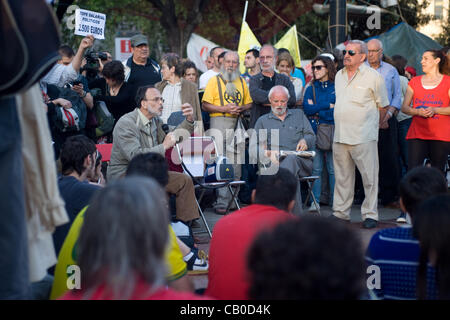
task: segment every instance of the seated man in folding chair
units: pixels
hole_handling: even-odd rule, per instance
[[[193,107],[185,105],[182,111],[186,119],[176,128],[177,132],[170,132],[166,134],[162,127],[163,123],[160,117],[163,107],[163,100],[159,91],[152,86],[145,86],[138,89],[136,98],[136,102],[139,107],[133,111],[122,116],[117,123],[113,132],[113,144],[110,162],[107,171],[107,178],[108,182],[119,178],[125,175],[129,163],[134,156],[141,153],[155,152],[164,156],[166,150],[174,146],[177,141],[176,135],[190,136],[194,129]],[[191,178],[182,173],[169,171],[169,180],[165,191],[176,195],[176,206],[177,210],[176,215],[177,219],[187,223],[198,218],[199,214],[195,199],[195,191]]]
[[[254,131],[250,140],[250,153],[253,163],[257,162],[265,167],[260,169],[259,174],[273,174],[278,170],[278,166],[287,169],[299,178],[305,177],[311,175],[313,167],[313,161],[312,157],[303,157],[292,154],[280,158],[280,151],[306,151],[315,145],[315,135],[307,118],[301,109],[288,109],[287,104],[289,97],[289,90],[283,86],[278,85],[273,87],[269,92],[268,97],[271,104],[271,112],[260,117],[255,124]],[[300,185],[299,179],[296,193],[293,213],[298,215],[302,213],[302,203]]]
[[[219,154],[227,157],[233,165],[235,180],[239,180],[241,176],[241,166],[245,161],[244,153],[245,147],[245,133],[241,130],[235,129],[243,129],[240,116],[246,110],[250,109],[252,105],[252,101],[246,81],[240,76],[239,65],[239,57],[236,51],[229,51],[225,54],[220,73],[209,80],[202,98],[202,108],[210,114],[210,129],[207,135],[213,136],[218,145],[218,149]],[[221,214],[227,213],[227,208],[232,198],[232,196],[226,187],[218,189],[217,199],[215,207],[216,213]]]

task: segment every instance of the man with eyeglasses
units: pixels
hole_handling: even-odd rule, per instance
[[[259,58],[260,62],[261,72],[255,75],[250,79],[249,86],[250,94],[253,101],[253,105],[251,109],[250,126],[252,129],[259,117],[270,112],[271,110],[271,105],[268,98],[268,94],[271,88],[277,85],[285,86],[289,92],[288,108],[292,108],[295,106],[296,100],[294,87],[289,78],[285,75],[275,72],[275,69],[277,57],[277,49],[270,45],[265,43],[260,50]]]
[[[160,117],[163,107],[163,99],[160,92],[152,86],[139,87],[136,98],[136,103],[139,107],[134,110],[122,116],[117,123],[113,131],[113,146],[111,152],[111,156],[107,171],[107,182],[118,179],[125,175],[128,165],[135,155],[143,153],[155,152],[165,156],[166,150],[174,146],[179,138],[180,135],[185,136],[190,136],[194,129],[193,107],[187,104],[182,106],[182,110],[185,120],[177,127],[178,131],[166,133],[163,129],[163,122]],[[200,218],[195,200],[194,187],[190,177],[182,173],[169,171],[169,181],[166,187],[166,191],[176,195],[177,219],[187,222]]]
[[[134,86],[135,90],[142,86],[153,85],[161,81],[162,79],[160,69],[160,67],[157,62],[150,58],[150,51],[147,37],[141,34],[138,34],[130,38],[132,56],[126,60],[122,62],[125,69],[125,80],[130,85]]]
[[[400,182],[400,171],[398,163],[398,146],[397,142],[398,136],[398,123],[396,117],[401,108],[402,98],[402,94],[400,80],[398,72],[396,68],[390,64],[383,61],[383,47],[381,42],[377,39],[372,39],[367,43],[368,49],[368,65],[382,75],[384,79],[387,91],[389,101],[389,105],[386,109],[385,117],[381,121],[379,133],[378,147],[379,159],[379,167],[380,197],[381,203],[384,207],[396,209],[401,209],[398,200],[398,186]]]
[[[379,109],[388,106],[389,102],[383,77],[377,72],[364,63],[368,55],[367,45],[363,42],[358,40],[349,41],[343,53],[344,57],[344,67],[336,74],[335,83],[336,101],[334,111],[335,128],[333,148],[333,160],[335,175],[335,184],[333,206],[333,217],[344,220],[350,221],[350,211],[353,203],[355,176],[355,164],[361,173],[365,195],[361,208],[361,212],[363,220],[363,228],[375,228],[378,223],[378,211],[377,207],[378,195],[378,174],[379,168],[377,147],[379,124]]]

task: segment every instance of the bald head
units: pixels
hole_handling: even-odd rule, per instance
[[[368,61],[371,66],[375,68],[377,68],[379,65],[383,55],[383,48],[382,43],[380,40],[376,39],[372,39],[367,43],[368,51]]]
[[[280,117],[284,116],[286,114],[288,99],[289,101],[289,92],[287,88],[283,86],[279,85],[273,87],[272,88],[269,92],[268,96],[271,106],[272,113],[277,116]]]

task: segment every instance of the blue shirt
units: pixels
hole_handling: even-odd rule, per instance
[[[379,299],[397,299],[406,300],[417,299],[416,288],[417,274],[417,270],[419,263],[420,252],[419,241],[413,237],[411,226],[380,230],[372,237],[366,253],[366,262],[370,265],[375,265],[380,268],[381,282],[381,289],[373,289]],[[435,268],[428,266],[427,273],[427,299],[437,299],[436,274]]]
[[[380,67],[376,70],[383,76],[386,86],[389,102],[390,106],[392,106],[400,110],[402,102],[402,94],[400,80],[398,72],[396,68],[389,64],[382,61],[380,63]],[[366,64],[370,66],[367,61]]]
[[[306,81],[303,73],[300,69],[296,68],[295,68],[293,72],[292,71],[291,76],[293,76],[293,77],[301,79],[303,84],[303,87],[305,87],[305,83]]]

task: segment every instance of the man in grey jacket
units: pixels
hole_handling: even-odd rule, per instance
[[[265,44],[261,49],[259,54],[261,73],[257,74],[250,79],[249,88],[251,97],[253,101],[253,105],[251,109],[250,122],[250,127],[254,128],[255,124],[259,117],[270,112],[271,111],[271,107],[268,95],[271,88],[277,85],[282,85],[288,89],[290,97],[288,103],[288,108],[294,107],[296,102],[294,88],[289,78],[285,75],[275,72],[275,68],[277,56],[277,49],[271,45]]]
[[[176,144],[177,138],[174,132],[170,132],[166,134],[162,128],[163,122],[159,117],[162,111],[163,105],[161,94],[157,89],[152,86],[146,86],[138,89],[136,98],[136,102],[139,107],[133,111],[122,116],[117,123],[113,132],[113,145],[111,153],[111,157],[107,172],[108,182],[124,176],[129,163],[134,156],[141,153],[155,152],[164,155],[166,150],[172,147]],[[166,191],[176,195],[177,219],[187,222],[199,218],[199,215],[195,200],[194,187],[191,178],[184,174],[170,171],[169,174],[169,181],[166,187]],[[183,115],[187,118],[175,129],[183,129],[190,135],[193,131],[194,127],[193,108],[186,105],[183,109]]]

